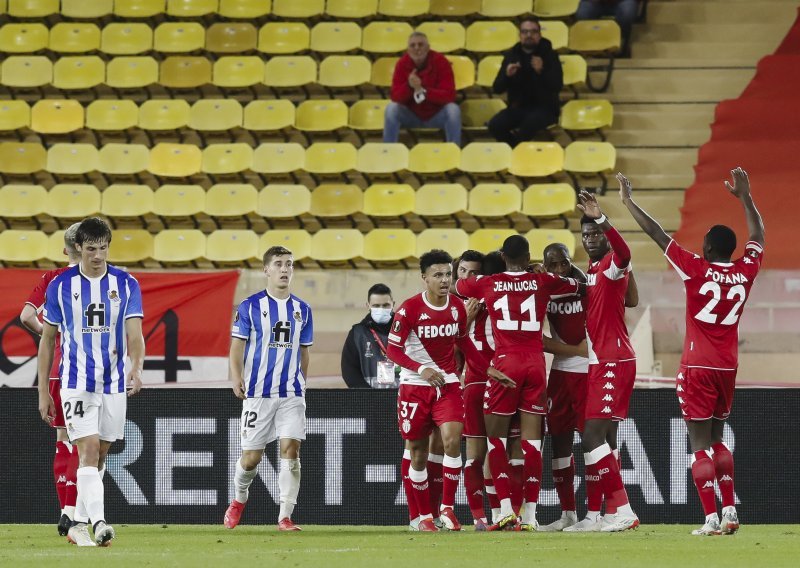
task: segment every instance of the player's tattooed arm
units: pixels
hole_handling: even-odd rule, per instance
[[[740,167],[731,170],[733,185],[729,181],[725,181],[725,186],[729,192],[740,200],[744,208],[749,231],[749,240],[764,246],[765,232],[762,218],[755,205],[751,195],[749,179],[747,172]]]
[[[623,203],[628,209],[634,219],[644,232],[664,251],[672,239],[664,230],[658,222],[656,221],[637,204],[635,202],[632,197],[632,186],[630,182],[622,173],[618,173],[616,177],[620,186],[620,197]]]
[[[229,379],[232,384],[232,389],[236,397],[243,400],[246,398],[246,393],[243,376],[244,368],[244,358],[245,340],[237,338],[232,338],[229,356]]]

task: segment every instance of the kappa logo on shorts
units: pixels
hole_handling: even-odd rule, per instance
[[[615,376],[614,372],[610,371],[607,371],[603,376],[606,378],[615,378]]]
[[[539,483],[540,481],[536,478],[532,476],[526,479],[526,483]]]
[[[684,392],[682,385],[678,385],[676,389],[676,392]]]
[[[679,404],[684,404],[684,401],[682,397],[678,397]]]
[[[714,488],[714,486],[713,482],[709,480],[703,485],[703,489],[708,488]]]
[[[725,474],[720,479],[720,481],[728,481],[732,482],[733,480],[729,475]]]
[[[617,365],[617,363],[605,363],[606,367],[616,367]]]
[[[603,389],[608,390],[614,390],[615,387],[614,387],[612,383],[608,382],[607,381],[603,387]]]
[[[607,402],[611,402],[613,401],[613,397],[609,394],[607,394],[602,398],[602,400]]]
[[[408,433],[409,432],[411,428],[411,424],[409,420],[408,419],[404,419],[402,423],[402,429],[404,433]]]
[[[607,414],[611,414],[612,410],[611,409],[609,406],[605,406],[601,411],[602,413]]]
[[[684,380],[684,376],[682,372],[679,372],[677,376],[677,380]]]

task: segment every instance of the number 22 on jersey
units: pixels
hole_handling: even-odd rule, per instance
[[[706,323],[713,324],[717,323],[718,315],[712,312],[720,301],[722,296],[722,290],[718,283],[709,281],[703,284],[703,286],[699,289],[699,293],[711,297],[707,303],[694,317],[699,320]],[[733,325],[738,321],[740,314],[738,313],[740,308],[746,300],[746,291],[743,285],[735,285],[729,289],[725,299],[732,301],[736,299],[736,302],[726,316],[720,323],[720,325]]]

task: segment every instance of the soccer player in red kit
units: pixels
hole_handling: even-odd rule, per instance
[[[509,465],[506,447],[511,418],[519,410],[521,414],[521,441],[524,457],[524,502],[521,513],[522,521],[520,526],[521,530],[537,530],[535,513],[541,485],[542,467],[541,445],[542,433],[542,418],[546,411],[546,381],[541,329],[548,302],[551,298],[579,293],[581,287],[576,280],[561,278],[551,274],[538,274],[527,271],[530,261],[529,243],[522,235],[513,235],[505,240],[501,251],[507,267],[507,272],[458,281],[456,285],[457,292],[464,296],[482,300],[489,311],[496,350],[491,365],[509,377],[511,381],[492,380],[488,384],[484,409],[490,468],[501,507],[500,520],[489,528],[495,530],[515,525],[518,519],[512,508],[509,478]]]
[[[435,424],[440,429],[444,445],[442,502],[438,516],[445,529],[460,530],[461,526],[453,510],[462,464],[460,453],[460,442],[463,426],[464,407],[459,377],[460,371],[456,356],[456,341],[466,334],[466,310],[462,301],[449,293],[452,276],[452,257],[443,250],[431,250],[420,257],[420,269],[426,290],[406,300],[396,311],[388,337],[387,357],[402,367],[398,395],[398,425],[403,439],[407,441],[411,455],[409,475],[420,520],[418,526],[419,531],[437,531],[432,518],[427,469],[429,437]]]
[[[693,457],[692,474],[706,517],[704,525],[691,533],[695,535],[733,534],[739,529],[739,522],[734,500],[734,463],[732,454],[723,442],[724,423],[731,411],[738,361],[738,325],[741,314],[761,265],[765,239],[763,222],[751,196],[748,174],[740,167],[731,171],[733,183],[725,181],[726,189],[742,203],[749,230],[749,239],[744,248],[744,255],[736,260],[731,259],[736,247],[736,235],[728,226],[719,225],[712,226],[704,237],[702,256],[686,250],[668,236],[659,224],[633,201],[631,183],[619,173],[621,199],[642,229],[662,248],[666,257],[683,281],[686,295],[686,335],[676,386],[680,407],[687,426]],[[716,479],[722,498],[722,521],[717,514],[714,485]]]
[[[585,213],[582,222],[582,243],[591,261],[587,274],[586,309],[588,346],[590,363],[587,380],[585,420],[582,442],[584,454],[587,497],[587,517],[564,531],[571,532],[597,531],[615,532],[639,527],[639,520],[631,508],[621,476],[619,464],[614,453],[618,423],[627,417],[630,397],[634,386],[636,371],[635,354],[630,342],[624,319],[625,300],[631,266],[630,250],[622,237],[603,214],[594,195],[582,190],[578,207]],[[600,517],[600,508],[604,499],[613,512]]]
[[[55,353],[50,373],[49,390],[54,402],[55,414],[51,418],[50,424],[56,431],[56,449],[53,465],[54,478],[61,511],[61,516],[58,523],[58,533],[62,536],[66,536],[74,517],[77,495],[77,472],[79,461],[77,446],[71,444],[68,437],[61,403],[59,374],[60,358],[60,347],[57,340],[55,348]],[[50,282],[58,275],[80,262],[81,256],[75,246],[75,239],[79,223],[75,223],[64,232],[64,252],[70,265],[44,273],[27,300],[20,315],[20,320],[23,325],[38,336],[42,334],[42,324],[38,317],[45,303],[45,293]]]

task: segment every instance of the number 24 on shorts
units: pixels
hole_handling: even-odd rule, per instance
[[[74,402],[74,409],[71,401],[64,401],[64,415],[67,420],[71,419],[75,416],[80,416],[82,419],[84,416],[83,401],[79,400]]]

